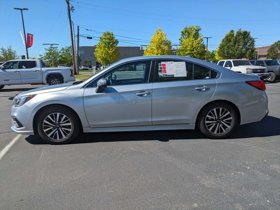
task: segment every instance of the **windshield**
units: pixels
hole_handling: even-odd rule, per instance
[[[235,66],[248,65],[253,65],[248,61],[250,60],[233,60],[234,67]]]
[[[271,66],[278,65],[280,64],[275,60],[266,60],[265,62],[267,66]]]

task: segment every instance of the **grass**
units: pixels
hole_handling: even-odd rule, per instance
[[[79,75],[75,75],[75,79],[78,80],[85,80],[91,77],[93,74],[77,74]]]

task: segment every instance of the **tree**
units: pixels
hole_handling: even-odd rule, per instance
[[[72,48],[70,47],[66,47],[62,48],[59,52],[59,64],[62,64],[68,66],[72,66]]]
[[[161,29],[157,29],[145,51],[144,50],[144,55],[148,56],[157,55],[171,55],[172,53],[172,48],[171,41],[167,39],[166,34]]]
[[[235,34],[233,30],[232,30],[226,34],[226,35],[221,42],[217,50],[216,57],[219,57],[223,59],[242,59],[240,58],[254,59],[256,55],[254,38],[251,36],[250,32],[239,29]]]
[[[193,57],[203,59],[205,58],[206,52],[205,46],[203,42],[203,38],[201,34],[200,33],[201,28],[198,26],[189,26],[191,27],[186,27],[182,30],[180,40],[180,46],[178,50],[178,55],[182,55],[183,56],[187,55]]]
[[[104,32],[101,37],[100,36],[99,42],[96,46],[96,48],[94,54],[96,58],[97,61],[103,65],[108,65],[118,60],[120,55],[118,49],[117,50],[118,41],[112,32]]]
[[[49,48],[45,49],[46,51],[44,55],[42,57],[48,66],[58,66],[59,64],[59,52],[57,48],[56,47],[52,47],[50,46]]]
[[[6,48],[2,47],[0,50],[0,61],[6,61],[14,59],[17,57],[16,52],[17,51],[12,50],[12,48],[10,47]]]
[[[278,41],[271,45],[271,46],[268,51],[267,57],[271,59],[279,59],[280,45],[280,40]]]

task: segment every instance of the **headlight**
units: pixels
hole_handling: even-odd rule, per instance
[[[22,106],[24,104],[30,100],[37,95],[29,95],[27,96],[16,96],[13,101],[13,105],[16,107]]]
[[[253,73],[253,70],[249,68],[246,68],[246,73],[249,74]]]

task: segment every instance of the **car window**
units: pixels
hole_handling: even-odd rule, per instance
[[[194,78],[195,80],[202,79],[212,79],[217,77],[217,72],[206,67],[195,64],[194,65],[194,71],[193,69],[194,74]]]
[[[221,61],[217,64],[220,66],[223,66],[225,61]]]
[[[16,61],[9,61],[11,62],[7,62],[3,64],[4,69],[8,70],[11,69],[18,69],[18,63],[20,62]]]
[[[255,65],[260,66],[265,66],[263,61],[258,61],[260,60],[256,61]]]
[[[265,62],[267,65],[268,66],[280,65],[279,64],[276,60],[267,60]]]
[[[19,69],[29,69],[37,67],[36,66],[36,61],[20,61],[19,64]]]
[[[183,61],[181,61],[175,60],[177,61],[167,60],[160,60],[156,62],[155,69],[155,82],[165,82],[172,81],[191,80],[193,77],[193,65],[194,64]]]
[[[150,68],[150,61],[139,61],[141,62],[136,62],[125,64],[114,69],[109,72],[110,73],[105,74],[104,78],[107,80],[107,85],[109,86],[134,84],[147,83],[148,81],[149,72]]]
[[[249,65],[251,65],[250,61],[248,60],[233,60],[234,67],[235,66]]]
[[[231,61],[226,61],[225,66],[226,67],[232,67],[232,65]]]

